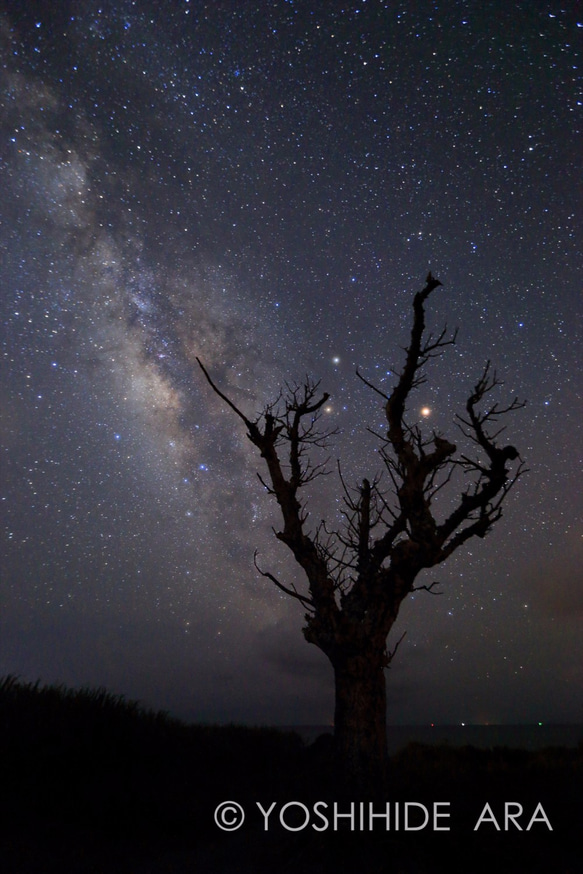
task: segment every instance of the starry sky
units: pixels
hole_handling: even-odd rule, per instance
[[[302,578],[272,532],[278,514],[257,478],[258,461],[240,423],[211,392],[195,362],[197,356],[250,418],[277,395],[280,384],[312,375],[331,396],[325,424],[340,429],[330,453],[351,482],[380,469],[371,429],[384,425],[381,400],[355,376],[355,369],[387,392],[403,359],[413,298],[430,269],[444,284],[430,300],[428,323],[460,329],[456,345],[432,366],[428,381],[411,399],[410,418],[457,439],[453,420],[490,357],[504,383],[496,399],[528,401],[509,421],[507,435],[530,467],[508,498],[504,517],[487,539],[473,541],[420,583],[440,579],[441,597],[419,592],[404,604],[392,639],[408,632],[388,673],[389,724],[583,722],[583,634],[581,288],[581,10],[571,1],[300,0],[64,0],[58,3],[0,1],[1,79],[0,115],[1,507],[0,673],[73,685],[99,685],[190,720],[279,724],[328,724],[333,714],[332,672],[325,657],[301,637],[303,610],[253,569],[255,547],[262,567],[296,586]],[[340,489],[334,474],[314,484],[313,515],[338,520]]]

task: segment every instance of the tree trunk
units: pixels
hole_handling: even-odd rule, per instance
[[[387,745],[386,726],[386,685],[383,664],[384,651],[339,658],[334,661],[335,679],[335,745],[344,783],[348,791],[355,793],[354,800],[379,798],[383,796],[386,786]]]

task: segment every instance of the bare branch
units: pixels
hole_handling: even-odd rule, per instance
[[[366,385],[382,397],[387,401],[389,400],[389,396],[383,392],[370,382],[360,373],[358,368],[356,368],[356,376]]]
[[[314,609],[313,601],[308,597],[297,592],[295,586],[288,587],[281,583],[275,576],[268,572],[262,570],[257,563],[258,550],[255,550],[254,555],[254,564],[256,569],[259,573],[262,576],[269,579],[274,585],[286,594],[296,599],[302,603],[302,605],[311,611],[315,610]]]
[[[215,384],[199,358],[197,357],[196,359],[205,377],[214,391],[235,413],[246,425],[249,431],[250,435],[255,433],[258,429],[256,423],[251,422],[236,406]]]
[[[404,639],[406,635],[406,630],[401,636],[397,642],[392,650],[386,650],[386,660],[385,667],[389,667],[392,661],[396,654],[399,647]]]
[[[426,591],[434,595],[440,595],[444,593],[438,592],[434,591],[434,587],[440,584],[439,581],[435,581],[428,585],[414,586],[411,591],[413,592],[422,591]]]

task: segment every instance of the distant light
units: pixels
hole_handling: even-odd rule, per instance
[[[428,406],[424,406],[426,407],[421,408],[420,412],[422,417],[426,418],[430,416],[432,411],[431,410]]]

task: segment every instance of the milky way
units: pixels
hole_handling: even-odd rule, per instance
[[[302,579],[271,534],[278,515],[256,477],[258,462],[240,424],[213,395],[195,363],[199,356],[223,388],[251,418],[276,396],[281,383],[313,375],[332,396],[324,416],[339,433],[333,450],[348,476],[374,475],[377,465],[371,429],[382,427],[382,407],[355,375],[355,369],[386,391],[403,359],[412,297],[430,268],[443,284],[429,314],[432,330],[459,326],[458,340],[411,402],[421,426],[453,435],[453,419],[489,358],[503,381],[500,399],[525,398],[528,403],[508,427],[530,470],[510,497],[504,519],[490,536],[440,568],[441,598],[419,594],[405,606],[397,631],[408,634],[389,675],[390,722],[581,721],[581,519],[580,42],[583,22],[548,3],[516,9],[505,3],[362,3],[145,3],[0,4],[2,50],[1,209],[3,614],[0,671],[76,684],[99,684],[190,718],[293,723],[328,722],[332,711],[331,676],[322,655],[302,641],[300,610],[254,572],[253,551],[259,548],[262,565],[299,585]],[[313,509],[338,516],[338,482],[330,475]]]

